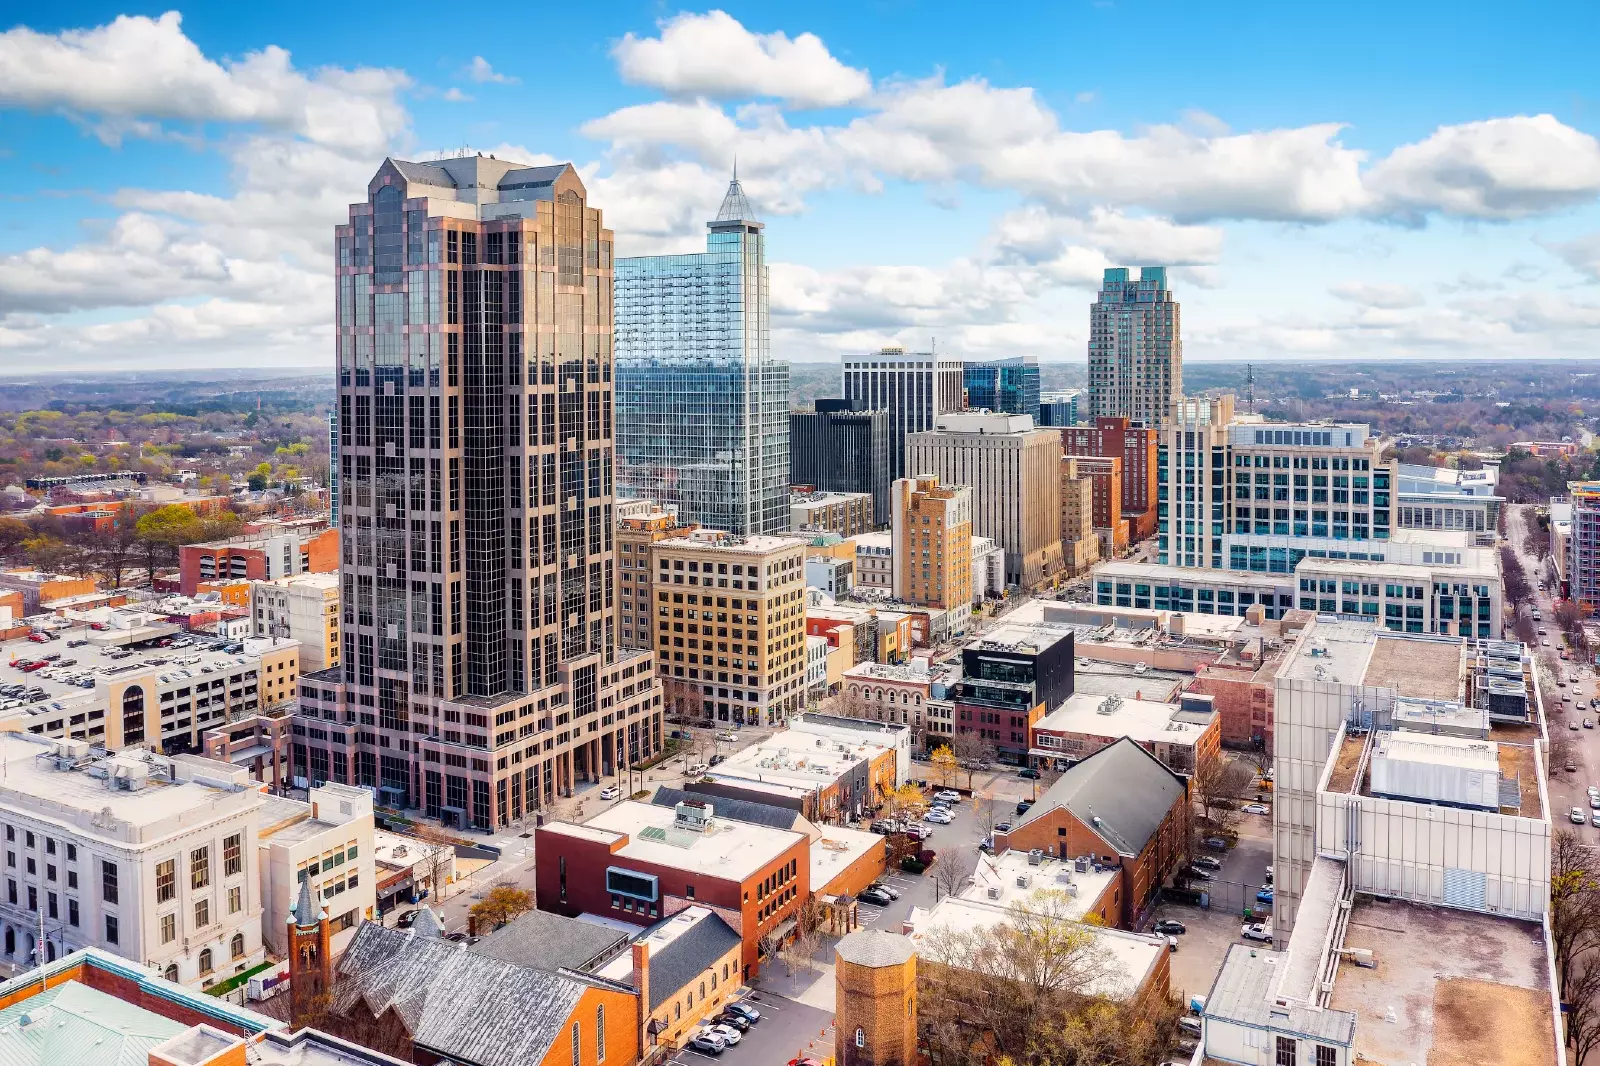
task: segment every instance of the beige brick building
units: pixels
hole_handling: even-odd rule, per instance
[[[941,608],[949,612],[949,631],[955,633],[964,632],[970,615],[971,591],[972,490],[964,485],[941,485],[936,477],[898,479],[892,487],[893,591],[897,598],[914,604]]]
[[[1064,565],[1070,574],[1077,575],[1099,561],[1099,540],[1094,531],[1093,481],[1078,469],[1078,457],[1065,456],[1061,459],[1060,475],[1061,540]]]
[[[652,626],[652,568],[650,564],[651,546],[657,541],[681,536],[698,528],[694,523],[683,523],[678,520],[675,508],[662,508],[651,501],[628,501],[619,506],[616,532],[618,580],[618,647],[639,650],[652,650],[654,646]]]

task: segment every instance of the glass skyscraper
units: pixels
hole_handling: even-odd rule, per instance
[[[1026,414],[1038,419],[1040,398],[1040,371],[1036,358],[1029,356],[982,362],[967,362],[963,369],[963,386],[966,392],[967,406],[971,409],[985,409],[999,413]]]
[[[768,318],[769,285],[763,231],[735,176],[709,231],[705,253],[616,259],[615,272],[616,411],[619,491],[677,506],[680,520],[744,535],[787,531],[789,523],[789,367],[771,357]]]

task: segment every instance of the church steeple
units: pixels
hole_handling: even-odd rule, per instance
[[[287,921],[289,945],[291,1022],[296,1029],[311,1024],[327,1011],[325,996],[332,989],[331,927],[326,909],[320,906],[308,876],[301,879],[299,893],[293,914]]]

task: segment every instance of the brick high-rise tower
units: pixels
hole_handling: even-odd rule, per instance
[[[479,828],[504,826],[573,787],[649,755],[661,745],[660,709],[648,653],[616,654],[613,563],[612,236],[571,165],[530,166],[477,155],[423,163],[386,159],[336,235],[339,465],[343,648],[341,667],[302,677],[293,759],[296,776],[378,787],[386,803]]]

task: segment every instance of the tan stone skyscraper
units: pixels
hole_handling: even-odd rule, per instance
[[[912,603],[947,610],[950,633],[964,632],[970,615],[972,595],[971,547],[972,531],[972,491],[967,486],[941,485],[936,477],[897,479],[892,488],[893,591],[897,598]]]
[[[1164,267],[1142,267],[1138,280],[1130,280],[1128,268],[1106,268],[1102,288],[1092,308],[1088,349],[1088,416],[1124,416],[1154,427],[1168,420],[1174,403],[1182,396],[1182,352],[1180,306],[1172,297]]]

